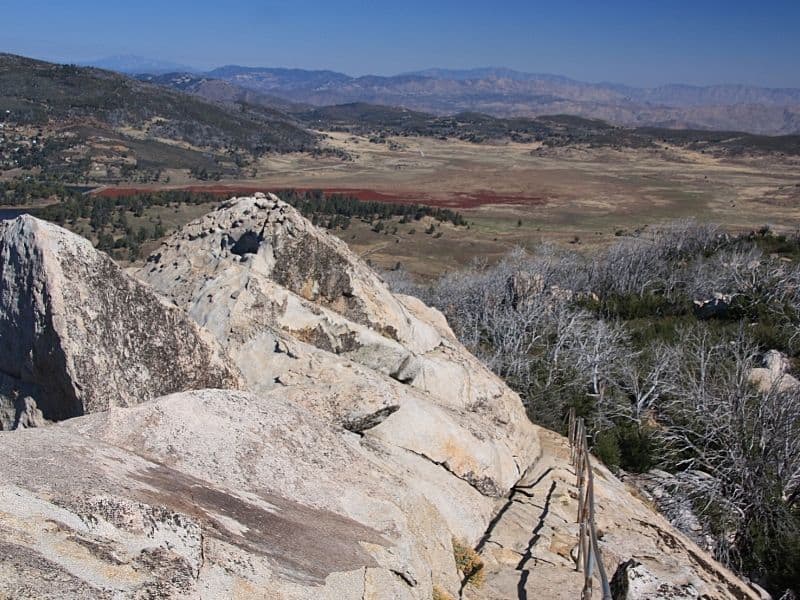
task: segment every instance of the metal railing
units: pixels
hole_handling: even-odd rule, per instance
[[[569,439],[571,450],[571,462],[575,469],[578,489],[578,509],[579,537],[578,552],[575,568],[584,572],[584,585],[580,600],[591,600],[595,570],[600,582],[603,600],[612,600],[611,590],[599,548],[595,523],[594,481],[584,419],[575,415],[575,410],[571,409],[569,415]]]

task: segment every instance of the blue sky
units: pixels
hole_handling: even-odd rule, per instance
[[[778,87],[800,87],[800,0],[765,0],[758,2],[739,0],[537,1],[407,0],[390,2],[361,0],[297,1],[279,0],[127,0],[72,0],[66,1],[0,0],[0,50],[65,62],[76,62],[118,54],[133,54],[206,68],[228,64],[332,69],[352,74],[390,74],[431,67],[465,68],[483,66],[505,66],[524,71],[554,73],[588,81],[609,81],[649,86],[672,82],[696,84],[747,83]]]

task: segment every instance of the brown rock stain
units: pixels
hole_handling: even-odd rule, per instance
[[[378,567],[376,560],[362,548],[361,541],[388,547],[389,542],[377,531],[349,518],[326,510],[313,508],[273,494],[262,492],[257,496],[276,509],[270,511],[227,492],[212,487],[207,482],[159,465],[140,473],[135,477],[156,490],[143,492],[150,502],[167,505],[172,509],[195,517],[202,523],[205,534],[239,547],[248,552],[268,557],[284,576],[306,583],[322,584],[330,573],[356,570],[362,567]],[[243,526],[243,533],[229,531],[219,517],[236,521]]]

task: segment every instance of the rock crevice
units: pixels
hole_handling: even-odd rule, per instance
[[[413,298],[392,294],[379,278],[340,241],[318,229],[275,196],[259,195],[231,200],[168,238],[133,279],[83,239],[28,216],[0,225],[0,425],[20,431],[0,433],[4,477],[0,489],[0,596],[71,598],[235,598],[429,600],[434,589],[467,599],[576,598],[583,583],[571,557],[577,539],[576,504],[565,439],[532,426],[518,397],[458,343],[441,314]],[[713,598],[750,597],[743,585],[637,500],[608,472],[598,467],[595,478],[601,543],[609,572],[634,557],[656,577],[685,582]],[[453,538],[477,545],[485,562],[486,586],[462,587],[453,552]],[[645,521],[675,542],[663,545]]]

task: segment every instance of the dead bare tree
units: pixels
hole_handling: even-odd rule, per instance
[[[757,362],[758,350],[742,332],[734,340],[714,339],[705,329],[686,331],[675,348],[678,367],[672,385],[674,391],[661,400],[659,411],[659,435],[666,449],[673,468],[696,475],[686,491],[695,501],[701,514],[714,519],[718,534],[717,557],[741,569],[746,548],[753,543],[753,531],[778,531],[790,525],[786,520],[786,512],[796,500],[800,463],[800,395],[796,391],[782,392],[776,386],[764,392],[757,390],[749,381],[750,372]]]
[[[778,340],[777,348],[800,347],[800,267],[762,253],[749,238],[723,236],[716,227],[682,222],[647,230],[589,258],[545,246],[532,254],[516,251],[496,265],[476,264],[464,271],[448,275],[423,291],[423,298],[443,311],[462,342],[522,395],[534,421],[558,429],[570,405],[583,410],[595,439],[611,461],[625,459],[632,469],[646,469],[656,460],[673,473],[689,504],[697,510],[705,528],[715,532],[718,558],[739,569],[749,569],[754,577],[790,570],[784,581],[796,581],[800,568],[780,554],[800,553],[800,392],[775,389],[760,392],[749,381],[759,350],[747,333],[760,332],[760,342]],[[729,312],[710,323],[698,322],[677,334],[664,330],[691,317],[691,301],[718,291],[733,296]],[[642,331],[641,316],[662,328],[658,332]]]
[[[624,329],[620,325],[596,319],[583,331],[581,336],[575,340],[574,354],[577,369],[586,374],[588,385],[587,393],[594,401],[595,416],[592,423],[596,430],[606,427],[615,410],[615,402],[609,393],[620,373],[622,362],[627,358],[629,346],[628,337]]]
[[[613,417],[617,420],[629,420],[639,428],[658,406],[662,397],[673,391],[672,378],[676,360],[675,353],[667,346],[659,341],[646,351],[631,352],[621,361],[617,383],[621,391],[622,398],[613,411]]]

